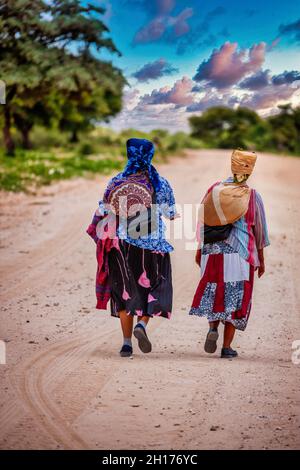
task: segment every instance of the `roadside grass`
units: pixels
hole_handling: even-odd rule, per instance
[[[47,131],[41,128],[34,130],[32,138],[32,150],[17,149],[14,157],[5,156],[4,149],[0,149],[0,189],[7,191],[20,192],[18,191],[30,192],[43,185],[48,185],[55,181],[78,177],[89,177],[96,174],[109,174],[122,168],[126,160],[126,142],[129,137],[136,137],[147,138],[154,141],[156,148],[155,161],[167,161],[170,155],[183,155],[184,148],[202,148],[201,142],[195,139],[191,139],[187,134],[180,132],[173,135],[161,130],[153,131],[149,134],[130,129],[118,133],[106,128],[96,128],[88,135],[82,136],[78,143],[69,143],[65,135],[52,130]]]
[[[37,151],[33,150],[29,151],[21,151],[17,150],[15,158],[8,158],[2,154],[0,157],[0,188],[7,191],[27,191],[42,185],[48,185],[55,181],[81,176],[94,173],[107,174],[122,167],[123,159],[117,158],[113,158],[110,156],[93,158],[89,156],[72,155],[61,156],[53,151],[49,152]]]

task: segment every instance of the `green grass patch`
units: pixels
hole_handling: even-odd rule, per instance
[[[62,157],[56,156],[54,152],[44,152],[33,150],[31,151],[17,151],[15,157],[11,158],[2,154],[0,157],[0,188],[9,191],[24,191],[44,185],[48,185],[55,181],[97,173],[102,174],[107,174],[123,167],[123,160],[109,157],[103,157],[93,158],[85,156],[71,155]]]
[[[68,142],[66,135],[51,130],[47,133],[43,128],[36,128],[32,135],[33,150],[17,149],[14,157],[5,156],[4,149],[0,150],[0,189],[11,191],[30,191],[42,185],[48,185],[55,181],[76,177],[89,176],[95,174],[109,174],[122,169],[126,161],[126,140],[131,137],[147,138],[154,141],[156,147],[155,162],[166,161],[170,155],[181,155],[184,148],[202,148],[200,140],[193,139],[181,131],[171,136],[167,131],[159,130],[145,133],[131,129],[117,133],[107,128],[96,128],[88,135],[81,136],[80,141],[76,144]]]

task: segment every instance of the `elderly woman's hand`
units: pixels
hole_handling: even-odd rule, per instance
[[[201,261],[201,249],[198,249],[195,256],[195,260],[196,264],[200,267]]]
[[[264,252],[263,250],[264,249],[259,249],[258,251],[258,255],[260,266],[259,264],[258,271],[258,276],[259,278],[262,277],[265,272]]]
[[[264,262],[261,262],[261,263],[258,269],[258,276],[259,278],[262,277],[265,272],[265,266]]]

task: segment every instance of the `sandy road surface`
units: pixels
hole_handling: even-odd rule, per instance
[[[299,306],[300,302],[299,240],[300,236],[300,159],[261,155],[251,182],[263,195],[268,215],[272,245],[266,253],[267,274],[256,284],[253,308],[247,331],[236,336],[235,345],[239,352],[239,359],[232,361],[220,360],[218,354],[208,357],[203,350],[207,322],[203,319],[189,317],[187,313],[199,275],[193,261],[193,253],[185,250],[183,241],[175,241],[176,250],[172,256],[175,288],[173,320],[154,319],[148,327],[155,351],[149,355],[142,355],[135,344],[135,356],[127,361],[118,357],[121,338],[117,319],[94,309],[95,248],[85,231],[107,178],[96,181],[79,180],[60,184],[41,190],[37,196],[14,195],[1,197],[1,307],[0,340],[6,340],[7,365],[0,365],[0,447],[24,449],[120,448],[211,449],[300,448],[299,397],[300,367],[291,362],[292,342],[300,338]],[[197,203],[209,183],[227,175],[229,170],[228,152],[218,151],[189,152],[186,158],[172,160],[172,164],[161,166],[161,171],[174,186],[178,203]]]

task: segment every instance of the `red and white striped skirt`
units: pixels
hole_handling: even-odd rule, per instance
[[[225,242],[219,242],[217,243],[204,245],[202,252],[201,265],[201,278],[195,293],[190,313],[192,315],[205,316],[210,322],[219,320],[224,321],[230,321],[238,330],[245,330],[249,317],[251,308],[254,277],[254,267],[245,260],[229,245]]]

